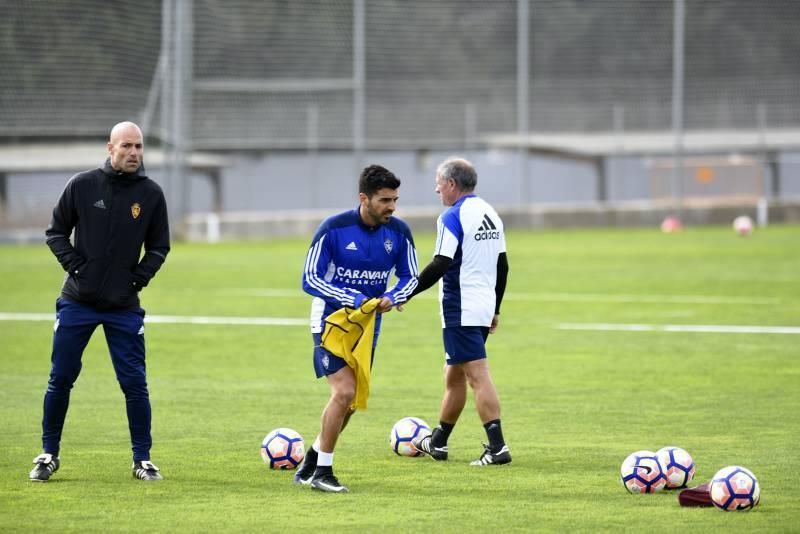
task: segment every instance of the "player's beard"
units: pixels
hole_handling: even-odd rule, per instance
[[[393,214],[393,210],[387,210],[377,209],[373,206],[371,202],[368,202],[366,206],[366,212],[370,225],[384,224],[388,222],[391,218]]]

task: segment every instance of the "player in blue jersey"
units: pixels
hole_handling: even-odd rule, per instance
[[[334,449],[338,438],[354,412],[351,408],[356,388],[355,374],[345,361],[320,346],[325,317],[343,307],[357,308],[369,298],[380,298],[373,345],[373,357],[379,334],[382,314],[407,301],[417,284],[417,259],[412,235],[407,224],[393,216],[397,204],[400,181],[392,172],[378,165],[370,165],[362,171],[359,181],[359,206],[355,209],[332,216],[323,221],[315,235],[307,255],[302,280],[303,290],[314,297],[311,308],[311,329],[314,342],[313,361],[317,378],[326,376],[330,389],[330,397],[322,413],[320,434],[307,453],[294,478],[295,483],[302,484],[327,492],[347,492],[348,488],[339,483],[332,470]],[[386,289],[392,272],[397,277],[396,285]]]
[[[448,439],[466,403],[468,385],[472,388],[477,409],[489,441],[480,457],[470,464],[478,466],[506,464],[512,459],[503,437],[500,416],[500,402],[490,374],[485,347],[487,336],[498,328],[500,308],[507,282],[508,268],[503,222],[492,206],[474,194],[478,176],[472,164],[464,159],[450,157],[437,167],[435,190],[444,205],[449,207],[437,220],[438,233],[433,261],[420,273],[419,282],[411,297],[425,290],[441,279],[439,294],[446,364],[444,369],[445,391],[440,410],[440,422],[431,435],[412,440],[416,447],[436,460],[446,460],[448,456]]]

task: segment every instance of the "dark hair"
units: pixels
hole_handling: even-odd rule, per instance
[[[359,179],[359,192],[364,194],[370,198],[382,188],[395,189],[399,188],[401,181],[389,170],[379,165],[371,165],[363,169]]]

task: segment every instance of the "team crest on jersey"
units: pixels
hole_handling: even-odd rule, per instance
[[[139,203],[133,203],[131,206],[131,213],[133,218],[136,219],[139,217],[141,211],[141,207]]]
[[[392,252],[393,248],[393,243],[390,239],[386,239],[384,243],[384,247],[387,253],[389,254]]]

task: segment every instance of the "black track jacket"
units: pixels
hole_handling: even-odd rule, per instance
[[[170,249],[167,209],[163,192],[159,185],[145,176],[143,165],[134,173],[115,172],[108,158],[103,167],[77,174],[69,180],[53,211],[53,216],[46,233],[46,242],[67,273],[62,289],[62,297],[95,307],[100,310],[135,308],[139,306],[138,291],[148,283],[162,265]],[[74,246],[69,240],[74,228]],[[146,253],[140,258],[143,244]]]

